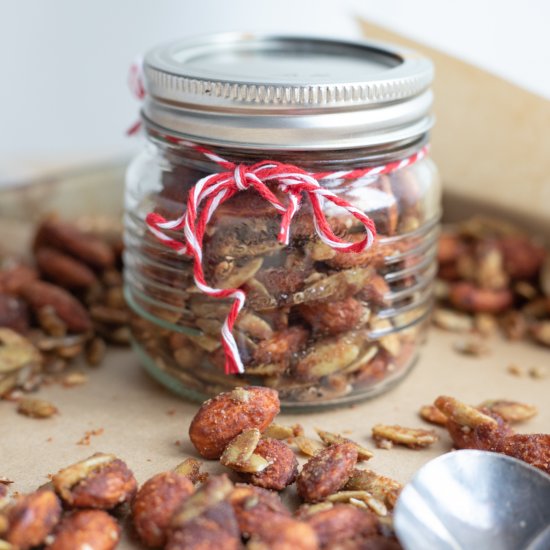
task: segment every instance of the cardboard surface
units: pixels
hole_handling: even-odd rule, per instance
[[[413,49],[431,58],[435,65],[436,76],[433,87],[435,99],[434,108],[436,123],[432,135],[432,155],[441,172],[445,190],[449,196],[467,197],[469,201],[479,202],[504,211],[512,211],[532,226],[536,224],[550,228],[550,101],[465,62],[366,21],[359,21],[366,38],[394,43]]]

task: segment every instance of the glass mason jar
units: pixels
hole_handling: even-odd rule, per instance
[[[403,378],[415,362],[431,308],[440,202],[440,187],[436,169],[426,153],[430,125],[432,64],[417,55],[368,43],[306,38],[223,34],[179,42],[151,50],[144,61],[145,99],[141,118],[148,143],[128,168],[125,211],[125,292],[133,313],[133,343],[146,370],[162,383],[186,397],[200,400],[238,385],[265,385],[277,389],[284,407],[305,408],[349,403],[381,392]],[[301,201],[289,222],[287,241],[280,237],[284,211],[292,201],[290,190],[295,182],[304,184],[298,191]],[[372,245],[363,247],[369,226],[356,212],[364,213],[374,222],[377,234]],[[200,222],[185,227],[184,221],[207,211],[209,217],[201,236]],[[243,308],[225,329],[239,289]],[[204,186],[216,180],[220,184],[219,195],[204,193]],[[228,353],[243,372],[227,374]],[[276,169],[277,174],[264,180],[258,164]],[[190,200],[205,194],[204,202],[190,206]],[[219,289],[235,289],[232,295],[220,297]],[[263,182],[275,199],[259,191]],[[334,238],[322,232],[325,221]],[[348,244],[364,243],[347,251]]]

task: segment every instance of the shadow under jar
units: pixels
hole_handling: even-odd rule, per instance
[[[277,389],[284,407],[297,409],[346,404],[380,393],[401,379],[414,364],[431,309],[440,203],[440,187],[436,169],[426,153],[430,119],[432,64],[416,55],[371,44],[319,39],[231,34],[208,36],[153,49],[144,60],[146,94],[142,118],[148,144],[128,168],[125,211],[125,295],[134,312],[133,342],[147,371],[172,390],[198,401],[238,385],[264,385]],[[234,300],[210,297],[195,285],[193,258],[169,247],[149,229],[145,219],[153,212],[169,221],[185,214],[190,194],[200,179],[226,170],[231,181],[234,166],[249,167],[266,160],[297,167],[308,174],[317,174],[319,185],[375,221],[377,236],[372,246],[357,252],[344,251],[321,239],[307,192],[290,224],[288,244],[280,243],[281,213],[254,188],[240,189],[214,209],[204,232],[202,266],[208,286],[218,289],[241,289],[247,297],[232,331],[245,372],[225,375],[221,330]],[[365,225],[347,209],[321,198],[322,213],[337,238],[349,244],[365,239]],[[273,179],[268,187],[284,206],[289,203],[288,188]],[[187,243],[183,229],[161,231],[174,243]],[[218,157],[233,164],[221,166]]]

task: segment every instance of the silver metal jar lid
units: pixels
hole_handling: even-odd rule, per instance
[[[165,129],[193,141],[229,147],[283,149],[344,149],[411,140],[428,131],[432,124],[430,113],[432,94],[429,87],[433,78],[433,68],[430,61],[410,51],[370,42],[358,42],[324,38],[262,35],[243,33],[226,33],[205,36],[172,43],[152,49],[143,60],[146,95],[143,112],[146,124],[158,129]]]

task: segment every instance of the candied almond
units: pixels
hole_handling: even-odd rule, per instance
[[[124,462],[112,455],[97,453],[82,461],[76,463],[62,470],[53,476],[52,480],[56,491],[65,503],[70,506],[80,508],[96,508],[109,510],[126,501],[130,500],[135,494],[137,487],[137,483],[133,474]]]
[[[280,267],[274,267],[261,270],[257,275],[256,279],[261,283],[272,296],[280,297],[283,294],[293,294],[299,291],[304,286],[304,282],[310,270],[304,268],[304,266],[291,269],[282,266]]]
[[[113,517],[104,511],[100,510],[84,510],[73,512],[62,520],[56,531],[52,542],[48,543],[45,550],[74,550],[78,549],[101,550],[112,550],[117,546],[120,539],[121,528]]]
[[[364,324],[368,319],[368,311],[356,298],[349,297],[339,301],[321,302],[310,302],[298,306],[298,310],[300,314],[312,327],[314,331],[333,335],[348,331],[352,328],[357,328],[359,324]]]
[[[185,500],[172,518],[171,524],[174,529],[182,528],[188,522],[201,515],[210,508],[227,499],[233,489],[233,484],[225,474],[222,475],[212,476],[194,493]]]
[[[199,516],[189,521],[180,529],[174,529],[170,532],[165,550],[217,550],[221,549],[234,550],[240,550],[242,546],[239,530],[232,507],[228,502],[222,501],[205,511]]]
[[[166,550],[206,550],[222,548],[230,550],[241,548],[240,532],[233,508],[227,499],[233,489],[233,485],[226,476],[211,476],[200,489],[184,501],[173,517],[171,523],[171,530],[168,536]]]
[[[347,482],[357,462],[357,450],[355,444],[345,442],[333,445],[320,452],[308,460],[297,478],[297,488],[299,496],[306,502],[318,502],[343,487]]]
[[[452,305],[458,309],[468,312],[477,313],[500,313],[506,310],[512,305],[513,299],[512,291],[507,288],[498,290],[490,289],[482,289],[469,282],[459,282],[451,285],[449,299]]]
[[[306,522],[314,529],[317,535],[321,548],[332,548],[332,546],[342,540],[356,537],[367,538],[378,533],[378,519],[376,515],[368,511],[361,510],[354,506],[342,503],[339,503],[327,509],[321,510],[310,515],[306,518]]]
[[[269,426],[281,408],[277,392],[270,388],[249,386],[249,387],[237,388],[230,392],[222,393],[202,404],[192,421],[189,428],[189,437],[200,454],[204,457],[210,459],[215,459],[219,458],[230,441],[244,430],[250,428],[256,428],[261,432]]]
[[[514,434],[509,425],[498,415],[487,409],[480,412],[456,400],[443,396],[436,399],[436,404],[440,409],[445,408],[445,412],[449,417],[447,428],[455,446],[459,448],[467,448],[484,450],[501,453],[524,461],[550,474],[550,434]]]
[[[276,493],[259,487],[243,484],[236,484],[228,499],[233,507],[242,535],[247,538],[255,534],[261,534],[269,524],[271,517],[278,515],[290,517],[290,513]]]
[[[446,396],[439,396],[434,403],[448,418],[446,426],[455,446],[459,448],[470,448],[484,450],[492,450],[496,441],[512,433],[508,424],[499,416],[486,409],[480,410],[465,404],[456,399]]]
[[[493,450],[521,460],[543,471],[550,475],[550,434],[513,434],[496,440],[493,447],[488,450]]]
[[[512,279],[530,279],[537,275],[542,266],[546,253],[544,248],[527,237],[522,235],[508,235],[503,237],[498,241],[498,245],[504,257],[504,267]]]
[[[289,357],[300,350],[304,347],[308,337],[308,331],[302,327],[296,326],[275,332],[270,338],[260,341],[257,348],[254,352],[254,359],[257,364],[270,364],[282,362],[287,362]]]
[[[17,259],[11,257],[0,260],[0,292],[4,292],[8,294],[15,295],[19,294],[20,289],[32,280],[38,279],[38,274],[36,270]]]
[[[372,428],[372,435],[376,443],[389,441],[389,442],[405,446],[413,449],[424,448],[434,443],[438,440],[438,436],[431,430],[427,430],[418,428],[416,429],[395,425],[386,425],[378,424]]]
[[[319,544],[317,536],[314,529],[306,522],[283,516],[282,515],[268,517],[268,522],[262,531],[251,538],[247,546],[248,550],[319,550]]]
[[[62,511],[60,501],[52,490],[39,490],[33,493],[17,498],[14,504],[7,508],[8,531],[5,535],[6,540],[15,547],[24,550],[43,544],[48,536],[60,520]]]
[[[55,219],[51,218],[43,221],[39,227],[36,234],[34,246],[37,250],[45,246],[52,247],[63,251],[81,260],[90,266],[101,269],[113,266],[115,260],[113,250],[108,244],[97,237],[88,233],[83,232],[73,224]]]
[[[259,441],[254,453],[264,459],[268,464],[267,468],[261,471],[244,475],[245,479],[254,485],[267,489],[280,491],[295,481],[298,470],[298,462],[294,453],[288,445],[279,440],[266,438]]]
[[[137,493],[132,505],[133,522],[137,533],[142,541],[150,547],[162,547],[166,542],[167,534],[173,515],[180,507],[184,500],[194,492],[194,486],[190,479],[184,475],[174,472],[164,472],[154,476],[143,484]]]
[[[48,283],[42,281],[34,280],[22,287],[20,293],[23,298],[27,301],[33,310],[37,311],[46,306],[51,306],[59,318],[64,321],[71,332],[79,333],[89,331],[92,327],[92,323],[89,315],[87,311],[75,297],[61,287]]]
[[[390,296],[391,288],[383,276],[373,274],[365,283],[364,287],[359,292],[357,296],[370,305],[381,307],[390,305],[391,300]]]
[[[461,239],[459,235],[453,232],[444,231],[439,235],[437,256],[438,262],[442,264],[447,263],[454,262],[465,252],[466,246],[465,242]]]
[[[69,289],[80,289],[89,287],[96,283],[97,279],[93,271],[85,264],[53,248],[47,247],[42,247],[36,253],[35,257],[37,265],[41,273],[51,280],[63,287]]]

